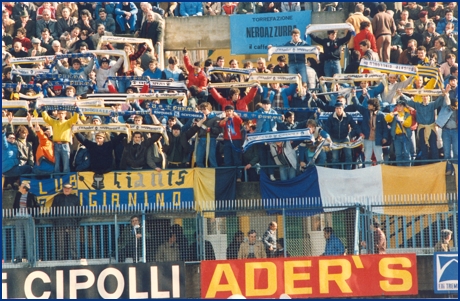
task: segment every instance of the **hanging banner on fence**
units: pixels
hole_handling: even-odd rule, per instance
[[[196,211],[213,210],[216,202],[234,200],[236,195],[236,169],[192,168],[186,169],[163,170],[159,172],[152,170],[136,170],[107,173],[101,176],[90,172],[71,173],[60,178],[43,180],[21,177],[21,179],[30,183],[31,187],[30,191],[36,195],[41,206],[46,207],[51,207],[54,196],[62,190],[62,185],[68,182],[74,186],[73,192],[79,197],[81,206],[110,206],[114,207],[125,206],[135,206],[139,205],[169,208],[180,208],[182,202],[194,202]]]
[[[261,199],[308,198],[319,200],[312,207],[317,207],[326,212],[342,210],[336,206],[351,205],[362,202],[372,206],[372,211],[381,214],[410,216],[425,214],[432,214],[448,211],[445,174],[446,162],[442,162],[421,166],[403,167],[380,165],[362,169],[346,170],[334,169],[317,166],[313,166],[295,178],[284,181],[271,181],[265,173],[261,173],[260,178]],[[420,206],[402,206],[402,202],[400,197],[405,195],[413,195],[412,199],[417,201]],[[431,177],[426,177],[427,173]],[[336,179],[331,182],[331,178]],[[399,206],[390,206],[396,204]],[[407,173],[410,168],[411,172]]]
[[[36,299],[40,298],[51,299],[126,299],[185,298],[185,267],[183,262],[117,264],[103,265],[71,266],[33,268],[25,269],[2,269],[2,299]]]
[[[263,54],[267,53],[267,45],[280,46],[284,45],[291,40],[291,33],[292,29],[297,28],[302,29],[311,23],[311,10],[299,12],[282,12],[275,15],[259,14],[234,14],[230,15],[230,29],[231,55],[242,54]]]
[[[160,172],[152,170],[133,170],[124,172],[114,172],[98,175],[92,172],[78,172],[78,191],[81,202],[84,206],[110,206],[117,207],[121,205],[135,206],[140,205],[148,206],[153,205],[160,207],[175,208],[180,208],[181,202],[193,202],[194,198],[193,183],[193,170],[164,170]]]
[[[201,270],[207,273],[201,273],[201,298],[213,298],[224,299],[236,294],[242,295],[248,298],[280,298],[281,294],[286,294],[293,298],[330,298],[357,297],[391,295],[418,295],[418,284],[416,254],[388,254],[386,255],[345,256],[329,256],[263,259],[235,260],[201,261]]]
[[[434,277],[434,292],[437,294],[458,294],[458,252],[435,252],[433,256],[433,265],[434,269],[433,273]]]

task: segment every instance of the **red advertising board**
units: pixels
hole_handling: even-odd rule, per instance
[[[238,260],[201,261],[201,298],[227,298],[234,294],[240,294],[248,298],[278,298],[284,293],[293,298],[363,297],[391,295],[417,295],[418,289],[416,254],[390,254],[386,255],[332,256],[260,259]]]

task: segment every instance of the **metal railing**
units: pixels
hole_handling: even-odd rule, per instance
[[[141,205],[134,207],[101,207],[41,208],[29,216],[19,216],[15,210],[4,208],[2,223],[2,251],[4,263],[9,264],[19,257],[19,262],[26,257],[30,266],[75,264],[78,259],[92,260],[96,263],[141,261],[146,262],[174,260],[195,261],[240,257],[231,244],[242,231],[243,239],[239,243],[248,240],[247,233],[253,229],[257,234],[257,240],[261,241],[270,221],[278,222],[277,239],[282,239],[284,250],[276,256],[315,256],[324,254],[326,243],[323,233],[324,227],[332,227],[336,236],[340,239],[347,254],[373,253],[372,246],[361,250],[361,241],[373,241],[373,232],[369,224],[375,217],[379,220],[386,237],[388,253],[413,252],[420,254],[432,254],[436,243],[440,240],[441,229],[447,228],[452,230],[452,248],[457,249],[458,199],[456,194],[442,195],[416,196],[411,195],[388,198],[347,198],[334,201],[335,206],[322,206],[322,200],[318,198],[279,199],[267,200],[255,199],[205,203],[200,212],[195,210],[192,203],[183,203],[177,208],[145,207]],[[32,241],[17,239],[26,233],[17,230],[18,223],[26,219],[30,221],[28,231],[34,235]],[[139,216],[141,238],[136,240],[129,220],[134,215]],[[24,245],[22,254],[18,254],[18,244],[22,240]],[[419,213],[423,205],[424,211]]]

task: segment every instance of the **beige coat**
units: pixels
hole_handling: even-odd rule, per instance
[[[255,245],[254,246],[254,254],[256,258],[265,258],[267,257],[264,245],[261,241],[256,241]],[[249,254],[249,242],[243,242],[240,247],[239,250],[238,255],[238,259],[247,259]]]

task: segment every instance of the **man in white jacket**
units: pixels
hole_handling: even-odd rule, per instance
[[[115,64],[110,65],[111,60],[109,58],[105,57],[102,58],[101,63],[99,68],[96,68],[96,80],[98,92],[102,93],[106,93],[109,92],[108,86],[109,82],[105,84],[108,77],[112,77],[117,75],[115,74],[122,65],[124,60],[123,56],[120,56],[118,60],[117,60]]]

